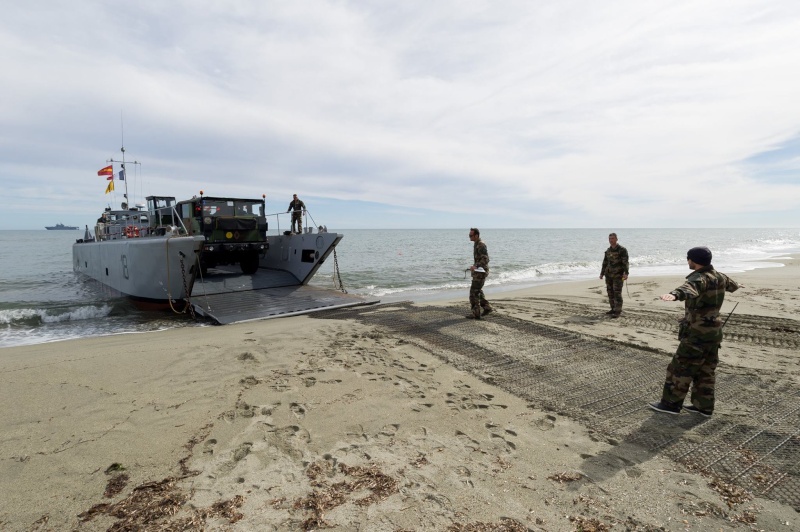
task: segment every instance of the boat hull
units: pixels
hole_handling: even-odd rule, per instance
[[[192,278],[191,269],[204,241],[203,236],[171,236],[157,237],[153,237],[83,242],[73,243],[73,270],[77,273],[85,275],[118,292],[136,300],[155,304],[181,300],[186,297],[186,290],[191,291]]]
[[[344,236],[337,233],[306,233],[300,234],[268,236],[267,240],[269,245],[267,252],[260,260],[259,267],[285,271],[290,273],[303,285],[307,284]]]

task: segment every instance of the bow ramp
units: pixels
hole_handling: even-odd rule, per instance
[[[196,280],[192,289],[191,303],[196,313],[211,319],[221,325],[247,321],[304,314],[324,310],[377,303],[378,301],[344,293],[336,290],[302,284],[297,278],[287,271],[262,268],[250,276],[225,267],[209,269],[207,275]]]

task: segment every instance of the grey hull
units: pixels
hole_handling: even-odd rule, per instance
[[[127,296],[156,301],[182,300],[186,295],[185,288],[191,289],[191,277],[190,270],[204,241],[203,236],[169,236],[159,237],[153,236],[144,238],[135,238],[89,242],[80,242],[73,244],[73,270],[77,273],[83,274]]]
[[[336,233],[308,233],[302,234],[267,236],[269,247],[266,253],[260,260],[260,267],[288,272],[296,278],[299,284],[306,285],[342,239],[344,235]]]

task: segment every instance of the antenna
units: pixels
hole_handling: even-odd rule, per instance
[[[125,193],[124,195],[126,204],[130,205],[135,204],[128,198],[128,183],[129,177],[127,173],[126,166],[124,142],[124,126],[122,118],[122,111],[121,114],[121,147],[122,159],[121,161],[112,159],[107,160],[107,162],[115,163],[121,163],[122,171],[124,178],[122,179],[125,183]],[[135,160],[130,163],[136,165],[142,164]],[[112,179],[113,177],[113,169],[112,171]]]

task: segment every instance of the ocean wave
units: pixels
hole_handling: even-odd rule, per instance
[[[22,308],[0,310],[0,325],[15,326],[34,326],[36,325],[85,320],[108,317],[112,309],[109,305],[102,305],[100,306],[83,306],[66,310],[60,309]]]
[[[463,282],[457,282],[425,286],[419,285],[400,287],[378,287],[373,285],[367,289],[367,287],[358,291],[366,295],[377,297],[381,297],[390,296],[407,293],[428,293],[443,292],[453,290],[462,290],[469,287],[470,283],[468,280]]]

